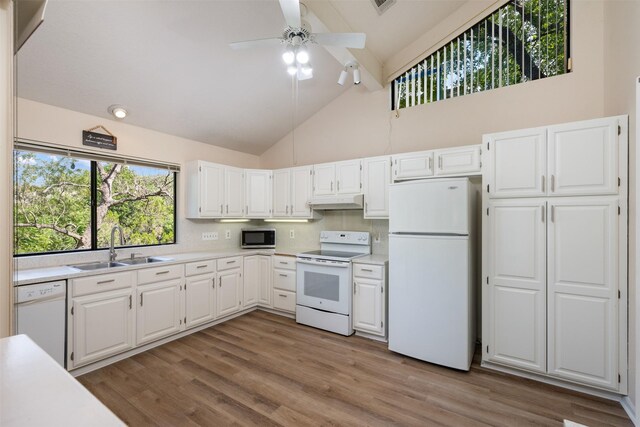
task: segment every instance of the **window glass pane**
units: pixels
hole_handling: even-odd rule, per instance
[[[47,154],[15,150],[14,154],[15,172],[14,182],[15,198],[14,212],[15,230],[15,254],[39,253],[91,249],[91,216],[90,161]]]
[[[165,169],[139,166],[131,166],[113,163],[97,162],[97,201],[96,216],[98,248],[109,247],[111,230],[118,224],[124,231],[126,246],[175,243],[174,198],[174,173]]]

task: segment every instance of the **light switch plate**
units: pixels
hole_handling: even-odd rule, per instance
[[[295,231],[292,229],[291,229],[289,234],[291,239],[294,239],[295,237]]]

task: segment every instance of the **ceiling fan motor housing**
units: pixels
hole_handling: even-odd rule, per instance
[[[293,27],[289,26],[284,30],[283,37],[286,43],[290,45],[295,47],[304,45],[311,40],[311,27],[307,21],[302,20],[302,27],[298,28]]]

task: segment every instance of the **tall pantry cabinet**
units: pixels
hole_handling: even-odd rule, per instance
[[[627,394],[627,144],[627,116],[614,117],[487,135],[483,139],[484,187],[483,208],[483,362],[507,366],[574,383]]]

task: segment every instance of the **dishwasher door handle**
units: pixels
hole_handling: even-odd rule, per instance
[[[20,302],[15,303],[15,305],[20,306],[27,306],[43,302],[56,301],[60,300],[64,301],[66,296],[62,295],[52,295],[50,296],[44,297],[32,300]]]

